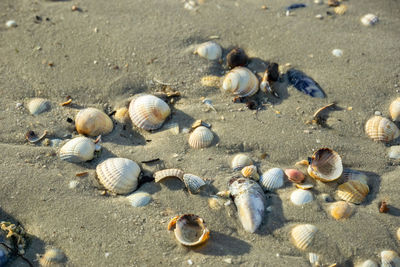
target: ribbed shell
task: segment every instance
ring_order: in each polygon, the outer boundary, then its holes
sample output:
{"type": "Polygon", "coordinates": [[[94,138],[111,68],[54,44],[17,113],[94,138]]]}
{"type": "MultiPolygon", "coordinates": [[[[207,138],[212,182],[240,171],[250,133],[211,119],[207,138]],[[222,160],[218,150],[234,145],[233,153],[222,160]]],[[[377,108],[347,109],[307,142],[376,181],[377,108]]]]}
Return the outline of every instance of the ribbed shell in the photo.
{"type": "Polygon", "coordinates": [[[129,159],[123,158],[111,158],[104,161],[97,166],[96,169],[97,176],[102,185],[108,190],[114,193],[119,194],[125,194],[129,193],[133,191],[137,188],[138,182],[138,177],[140,173],[140,168],[137,163],[129,159]]]}
{"type": "Polygon", "coordinates": [[[337,220],[349,218],[353,213],[354,211],[354,205],[350,203],[343,201],[340,201],[330,204],[329,208],[329,212],[333,218],[337,220]]]}
{"type": "Polygon", "coordinates": [[[200,56],[209,60],[215,60],[219,59],[222,55],[222,49],[220,45],[215,42],[211,41],[200,44],[199,46],[198,46],[195,52],[196,53],[200,56]]]}
{"type": "Polygon", "coordinates": [[[201,187],[205,185],[206,184],[204,180],[201,178],[195,175],[191,174],[184,174],[183,176],[183,180],[188,190],[191,194],[196,194],[200,191],[201,187]]]}
{"type": "Polygon", "coordinates": [[[288,179],[292,182],[296,183],[300,183],[304,181],[305,177],[305,175],[300,171],[296,169],[287,169],[284,171],[288,179]]]}
{"type": "Polygon", "coordinates": [[[257,171],[257,167],[254,165],[249,165],[251,166],[246,166],[242,168],[241,173],[245,178],[250,178],[256,181],[260,180],[259,179],[259,175],[257,171]]]}
{"type": "Polygon", "coordinates": [[[369,192],[369,186],[365,184],[360,181],[355,180],[351,180],[338,186],[337,194],[339,198],[345,201],[352,202],[350,203],[360,204],[364,200],[366,196],[369,192]]]}
{"type": "Polygon", "coordinates": [[[158,171],[154,173],[155,182],[159,182],[164,179],[167,178],[172,177],[176,177],[182,181],[183,181],[183,177],[184,173],[182,170],[174,168],[170,168],[172,169],[166,169],[158,171]]]}
{"type": "Polygon", "coordinates": [[[257,77],[248,69],[244,67],[236,67],[227,73],[223,79],[221,88],[223,92],[229,92],[234,95],[242,97],[251,96],[257,93],[259,86],[259,81],[257,77]]]}
{"type": "Polygon", "coordinates": [[[282,169],[278,168],[272,168],[261,175],[259,183],[264,190],[272,191],[279,188],[283,186],[284,182],[284,175],[285,175],[282,169]]]}
{"type": "Polygon", "coordinates": [[[368,185],[368,178],[366,174],[362,172],[356,170],[350,169],[344,169],[343,172],[342,176],[345,182],[352,180],[357,180],[362,182],[363,183],[368,185]]]}
{"type": "Polygon", "coordinates": [[[397,236],[397,238],[400,242],[400,226],[397,230],[396,234],[397,236]]]}
{"type": "Polygon", "coordinates": [[[145,206],[150,203],[150,202],[152,199],[151,195],[149,194],[150,193],[137,191],[127,196],[128,201],[130,202],[132,206],[136,207],[140,207],[145,206]]]}
{"type": "Polygon", "coordinates": [[[70,140],[65,144],[61,147],[59,155],[60,155],[60,159],[75,163],[87,161],[93,159],[95,150],[96,147],[94,141],[90,139],[85,137],[77,137],[71,140],[70,140]]]}
{"type": "Polygon", "coordinates": [[[392,119],[393,120],[395,121],[400,120],[400,98],[398,98],[392,102],[389,108],[390,115],[392,119]]]}
{"type": "Polygon", "coordinates": [[[334,8],[334,12],[339,15],[343,15],[345,12],[346,14],[346,12],[348,8],[346,5],[341,4],[341,5],[338,6],[334,8]]]}
{"type": "Polygon", "coordinates": [[[294,191],[293,191],[290,197],[291,202],[296,205],[300,206],[310,202],[313,200],[313,195],[309,190],[297,189],[294,191]]]}
{"type": "Polygon", "coordinates": [[[48,100],[41,98],[33,98],[28,102],[27,107],[30,113],[34,115],[38,115],[46,111],[50,108],[50,103],[48,100]]]}
{"type": "Polygon", "coordinates": [[[76,130],[81,134],[92,136],[104,135],[110,133],[113,128],[113,123],[109,116],[102,111],[98,109],[94,108],[87,108],[78,112],[75,118],[75,122],[76,130]]]}
{"type": "Polygon", "coordinates": [[[244,154],[236,154],[233,158],[231,162],[231,167],[234,171],[238,171],[242,169],[243,167],[248,166],[253,164],[253,162],[250,157],[244,154]]]}
{"type": "Polygon", "coordinates": [[[400,258],[398,254],[394,251],[389,250],[387,251],[383,251],[380,253],[381,261],[381,267],[400,267],[400,258]]]}
{"type": "Polygon", "coordinates": [[[309,253],[309,261],[312,267],[316,267],[319,266],[317,267],[321,266],[319,262],[319,255],[315,253],[309,253]]]}
{"type": "Polygon", "coordinates": [[[129,114],[133,124],[142,129],[147,130],[155,130],[161,127],[165,120],[170,114],[170,109],[167,103],[166,103],[161,99],[155,96],[151,95],[144,94],[137,97],[132,100],[129,107],[129,114]]]}
{"type": "Polygon", "coordinates": [[[333,181],[337,179],[342,175],[343,169],[342,161],[340,155],[336,152],[331,149],[327,148],[321,148],[315,152],[311,158],[311,162],[308,167],[308,172],[311,177],[318,179],[324,182],[329,182],[333,181]]]}
{"type": "Polygon", "coordinates": [[[379,20],[377,16],[373,14],[368,14],[364,15],[361,19],[361,23],[366,26],[371,26],[377,23],[379,20]]]}
{"type": "Polygon", "coordinates": [[[207,241],[209,238],[210,231],[207,228],[203,219],[196,215],[192,214],[184,214],[186,215],[177,216],[171,220],[167,228],[171,231],[173,227],[175,227],[174,232],[176,238],[182,245],[187,246],[197,246],[207,241]]]}
{"type": "Polygon", "coordinates": [[[315,235],[316,234],[318,230],[316,226],[309,224],[302,224],[294,227],[291,232],[292,241],[295,246],[299,249],[301,250],[305,250],[313,243],[315,235]]]}
{"type": "Polygon", "coordinates": [[[57,266],[57,265],[62,263],[65,259],[65,257],[64,253],[60,250],[55,248],[50,248],[52,249],[48,249],[43,255],[42,254],[39,260],[40,266],[44,267],[57,266]]]}
{"type": "Polygon", "coordinates": [[[214,138],[214,134],[212,132],[209,128],[203,126],[199,126],[190,134],[188,142],[191,147],[197,149],[204,148],[210,146],[214,138]]]}
{"type": "Polygon", "coordinates": [[[367,260],[355,266],[358,267],[378,267],[378,265],[375,261],[371,260],[367,260]]]}
{"type": "Polygon", "coordinates": [[[365,126],[365,131],[369,137],[375,141],[379,141],[388,142],[399,137],[400,133],[400,132],[396,125],[388,119],[380,116],[374,116],[368,120],[365,126]]]}

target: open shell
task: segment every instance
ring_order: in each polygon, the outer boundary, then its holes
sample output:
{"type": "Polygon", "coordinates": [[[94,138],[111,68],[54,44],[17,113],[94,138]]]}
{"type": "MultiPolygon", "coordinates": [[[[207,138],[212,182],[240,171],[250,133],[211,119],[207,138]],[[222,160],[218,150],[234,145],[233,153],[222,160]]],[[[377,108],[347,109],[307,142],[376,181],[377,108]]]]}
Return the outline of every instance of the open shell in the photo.
{"type": "Polygon", "coordinates": [[[292,241],[295,246],[299,249],[302,250],[306,250],[313,242],[316,234],[318,230],[316,226],[309,224],[302,224],[294,227],[291,232],[292,241]]]}
{"type": "Polygon", "coordinates": [[[48,100],[41,98],[33,98],[28,102],[27,107],[30,113],[34,115],[38,115],[50,109],[50,103],[48,100]]]}
{"type": "Polygon", "coordinates": [[[399,267],[400,265],[400,258],[398,254],[395,251],[389,250],[385,251],[381,251],[380,255],[381,259],[381,267],[399,267]]]}
{"type": "Polygon", "coordinates": [[[236,67],[227,73],[223,79],[221,90],[224,92],[229,92],[236,96],[244,97],[249,96],[256,94],[259,88],[259,81],[257,77],[248,69],[244,67],[236,67]]]}
{"type": "Polygon", "coordinates": [[[39,262],[40,266],[44,267],[57,266],[64,262],[65,260],[65,256],[63,252],[60,249],[53,248],[46,250],[46,252],[42,255],[40,255],[39,260],[39,262]]]}
{"type": "Polygon", "coordinates": [[[284,171],[287,177],[291,182],[296,183],[302,183],[304,181],[305,177],[305,175],[300,171],[296,169],[287,169],[284,171]]]}
{"type": "Polygon", "coordinates": [[[174,227],[174,232],[175,236],[179,243],[185,246],[197,246],[206,242],[209,238],[210,232],[207,228],[203,219],[196,215],[192,214],[184,214],[186,215],[176,216],[170,221],[168,225],[168,230],[172,230],[174,227]]]}
{"type": "Polygon", "coordinates": [[[93,159],[96,146],[93,140],[90,139],[85,137],[77,137],[71,140],[70,140],[65,144],[61,147],[59,154],[60,155],[60,159],[75,163],[87,161],[93,159]]]}
{"type": "Polygon", "coordinates": [[[343,201],[339,201],[331,204],[330,204],[329,208],[329,212],[333,218],[337,220],[349,218],[354,212],[354,205],[350,203],[343,201]]]}
{"type": "Polygon", "coordinates": [[[314,153],[311,158],[311,161],[308,167],[308,172],[311,177],[318,179],[324,182],[329,182],[333,181],[337,179],[342,175],[343,169],[342,161],[340,155],[336,152],[331,149],[327,148],[321,148],[314,153]]]}
{"type": "Polygon", "coordinates": [[[92,136],[104,135],[110,133],[113,128],[113,123],[109,116],[102,111],[98,109],[94,108],[87,108],[78,112],[75,118],[75,122],[76,130],[81,134],[92,136]]]}
{"type": "Polygon", "coordinates": [[[209,128],[203,126],[199,126],[193,131],[189,137],[189,138],[188,142],[191,147],[197,149],[204,148],[210,146],[214,138],[214,134],[212,132],[209,128]]]}
{"type": "Polygon", "coordinates": [[[352,203],[359,204],[364,201],[365,198],[369,192],[369,186],[365,184],[360,181],[355,180],[351,180],[338,186],[337,194],[339,198],[345,201],[351,202],[352,203]]]}
{"type": "Polygon", "coordinates": [[[390,141],[399,137],[400,133],[400,131],[395,124],[388,119],[380,116],[374,116],[368,120],[365,126],[365,131],[369,137],[375,141],[389,142],[390,141]]]}
{"type": "Polygon", "coordinates": [[[209,60],[215,60],[220,59],[220,58],[222,55],[222,49],[220,45],[215,42],[211,41],[200,44],[196,49],[195,54],[197,54],[200,56],[209,60]]]}
{"type": "Polygon", "coordinates": [[[246,166],[242,168],[241,173],[243,176],[243,177],[252,179],[256,181],[260,180],[259,179],[259,175],[257,171],[257,167],[254,165],[249,165],[251,166],[246,166]]]}
{"type": "Polygon", "coordinates": [[[183,177],[184,173],[182,170],[174,168],[170,168],[172,169],[166,169],[158,171],[154,173],[155,182],[157,182],[157,183],[166,178],[175,177],[176,177],[182,181],[183,181],[183,177]]]}
{"type": "Polygon", "coordinates": [[[310,202],[313,200],[313,194],[309,190],[297,189],[294,191],[293,191],[290,197],[291,202],[296,205],[300,206],[310,202]]]}
{"type": "Polygon", "coordinates": [[[183,176],[183,180],[190,194],[197,194],[200,190],[202,186],[206,185],[205,181],[201,178],[195,175],[191,174],[184,174],[183,176]]]}
{"type": "Polygon", "coordinates": [[[397,121],[400,120],[400,98],[398,98],[392,102],[389,108],[390,115],[393,121],[397,121]]]}
{"type": "Polygon", "coordinates": [[[233,158],[231,162],[231,167],[234,171],[238,171],[242,169],[243,167],[248,166],[253,164],[253,162],[250,157],[246,156],[248,155],[243,154],[239,153],[241,154],[236,154],[233,158]]]}
{"type": "Polygon", "coordinates": [[[283,186],[284,182],[284,177],[285,175],[282,169],[278,168],[272,168],[261,175],[259,183],[264,190],[272,191],[279,188],[283,186]]]}

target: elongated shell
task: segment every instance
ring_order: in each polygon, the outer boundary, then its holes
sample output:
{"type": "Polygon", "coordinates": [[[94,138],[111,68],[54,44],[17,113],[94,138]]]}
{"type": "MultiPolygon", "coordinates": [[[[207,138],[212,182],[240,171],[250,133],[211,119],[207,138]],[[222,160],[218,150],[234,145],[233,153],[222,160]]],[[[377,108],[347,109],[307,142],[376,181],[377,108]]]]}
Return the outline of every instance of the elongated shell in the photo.
{"type": "Polygon", "coordinates": [[[28,102],[27,107],[30,113],[34,115],[38,115],[46,111],[50,108],[50,103],[48,100],[41,98],[33,98],[28,102]]]}
{"type": "Polygon", "coordinates": [[[209,128],[203,126],[199,126],[193,131],[189,137],[189,138],[188,142],[191,147],[197,149],[204,148],[210,146],[214,138],[214,134],[212,132],[209,128]]]}
{"type": "Polygon", "coordinates": [[[313,195],[309,190],[297,189],[294,191],[293,191],[290,197],[291,202],[296,205],[300,206],[310,202],[313,200],[313,195]]]}
{"type": "Polygon", "coordinates": [[[287,177],[291,182],[295,183],[299,183],[303,182],[305,178],[304,174],[300,171],[296,169],[287,169],[284,171],[287,177]]]}
{"type": "Polygon", "coordinates": [[[124,107],[117,109],[114,116],[115,120],[121,123],[121,124],[125,124],[129,122],[130,118],[129,117],[129,113],[128,108],[124,107]]]}
{"type": "Polygon", "coordinates": [[[361,23],[366,26],[371,26],[376,24],[379,20],[379,19],[376,15],[372,14],[368,14],[364,15],[361,19],[361,23]]]}
{"type": "Polygon", "coordinates": [[[381,261],[381,267],[400,267],[400,258],[398,254],[394,251],[388,250],[387,251],[383,251],[380,253],[381,261]]]}
{"type": "Polygon", "coordinates": [[[183,180],[188,190],[191,194],[197,194],[200,190],[202,186],[206,185],[205,181],[201,178],[195,175],[191,174],[184,174],[183,176],[183,180]]]}
{"type": "Polygon", "coordinates": [[[259,175],[257,171],[257,167],[255,165],[251,165],[249,166],[245,166],[241,171],[241,175],[242,173],[243,177],[252,179],[256,181],[260,180],[259,179],[259,175]]]}
{"type": "Polygon", "coordinates": [[[362,182],[363,183],[368,185],[368,178],[366,174],[362,172],[355,170],[346,168],[346,169],[343,170],[343,172],[342,176],[345,182],[353,180],[357,180],[362,182]]]}
{"type": "Polygon", "coordinates": [[[298,70],[294,69],[291,69],[287,71],[288,78],[291,85],[292,84],[295,88],[301,92],[306,94],[312,97],[323,98],[325,97],[325,94],[322,89],[317,82],[315,82],[312,78],[308,76],[304,73],[298,70]]]}
{"type": "Polygon", "coordinates": [[[345,201],[351,202],[352,203],[359,204],[364,201],[365,198],[369,192],[369,186],[365,184],[360,181],[355,180],[351,180],[338,186],[337,194],[339,198],[345,201]]]}
{"type": "Polygon", "coordinates": [[[138,177],[140,173],[140,168],[137,163],[129,159],[123,158],[111,158],[104,161],[97,166],[96,169],[97,176],[101,184],[108,190],[114,193],[119,194],[125,194],[129,193],[133,191],[137,188],[138,182],[138,177]]]}
{"type": "Polygon", "coordinates": [[[95,150],[96,147],[94,141],[90,139],[85,137],[77,137],[71,140],[70,140],[65,144],[61,147],[59,155],[60,155],[60,159],[75,163],[87,161],[93,159],[95,150]]]}
{"type": "Polygon", "coordinates": [[[75,122],[76,130],[81,134],[92,136],[104,135],[110,133],[113,128],[113,123],[109,116],[104,113],[98,109],[94,108],[87,108],[78,112],[75,118],[75,122]]]}
{"type": "Polygon", "coordinates": [[[284,182],[284,175],[285,175],[282,169],[278,168],[272,168],[261,175],[259,183],[264,190],[267,190],[272,191],[279,188],[283,186],[284,182]]]}
{"type": "Polygon", "coordinates": [[[175,177],[176,177],[182,181],[183,181],[183,177],[184,173],[182,170],[174,168],[170,168],[172,169],[166,169],[158,171],[154,173],[155,182],[157,182],[157,183],[166,178],[175,177]]]}
{"type": "Polygon", "coordinates": [[[259,88],[259,82],[256,76],[248,69],[244,67],[236,67],[227,73],[223,79],[221,90],[224,92],[229,92],[236,96],[244,97],[249,96],[256,94],[259,88]]]}
{"type": "Polygon", "coordinates": [[[176,216],[170,221],[168,225],[168,230],[172,230],[174,228],[174,232],[175,236],[179,243],[185,246],[197,246],[206,242],[209,238],[210,232],[207,228],[203,219],[196,215],[192,214],[184,214],[186,215],[176,216]]]}
{"type": "Polygon", "coordinates": [[[389,108],[390,115],[393,121],[397,121],[400,120],[400,98],[398,98],[392,102],[389,108]]]}
{"type": "Polygon", "coordinates": [[[129,106],[129,115],[134,125],[135,125],[139,128],[146,130],[155,130],[161,127],[165,120],[170,114],[170,109],[167,103],[166,103],[161,99],[155,96],[151,95],[144,94],[136,97],[131,102],[129,106]]]}
{"type": "Polygon", "coordinates": [[[242,169],[243,167],[248,166],[253,164],[253,162],[250,157],[244,154],[240,153],[241,154],[236,154],[232,159],[231,163],[231,167],[234,171],[238,171],[242,169]]]}
{"type": "Polygon", "coordinates": [[[396,125],[388,119],[380,116],[374,116],[368,120],[365,126],[365,131],[369,137],[375,141],[379,141],[388,142],[399,137],[400,133],[400,132],[396,125]]]}
{"type": "Polygon", "coordinates": [[[311,158],[311,161],[308,167],[308,172],[311,177],[318,179],[324,182],[330,182],[335,180],[339,178],[343,171],[343,167],[341,158],[339,154],[331,149],[327,148],[321,148],[315,152],[311,158]]]}
{"type": "Polygon", "coordinates": [[[313,243],[315,235],[316,234],[318,230],[316,226],[309,224],[302,224],[294,227],[291,232],[292,241],[295,246],[299,249],[301,250],[305,250],[313,243]]]}
{"type": "Polygon", "coordinates": [[[211,41],[200,44],[199,46],[198,46],[195,52],[196,53],[200,56],[209,60],[215,60],[219,59],[222,55],[222,49],[220,45],[215,42],[211,41]]]}
{"type": "Polygon", "coordinates": [[[151,202],[152,198],[150,194],[146,192],[141,192],[137,191],[127,196],[128,201],[130,202],[133,207],[140,207],[145,206],[151,202]]]}
{"type": "Polygon", "coordinates": [[[340,201],[330,204],[329,208],[329,212],[333,218],[337,220],[349,218],[353,213],[354,211],[354,205],[350,203],[343,201],[340,201]]]}
{"type": "Polygon", "coordinates": [[[63,252],[60,249],[52,248],[47,250],[46,251],[43,255],[40,256],[39,260],[40,266],[45,267],[56,266],[64,262],[65,260],[65,256],[63,252]]]}

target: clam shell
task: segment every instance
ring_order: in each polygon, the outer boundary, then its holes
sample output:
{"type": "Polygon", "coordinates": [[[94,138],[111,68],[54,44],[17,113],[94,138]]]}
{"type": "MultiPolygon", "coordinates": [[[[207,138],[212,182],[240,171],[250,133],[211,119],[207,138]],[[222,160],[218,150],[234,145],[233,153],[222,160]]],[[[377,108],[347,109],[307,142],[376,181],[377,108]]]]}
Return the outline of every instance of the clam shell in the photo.
{"type": "Polygon", "coordinates": [[[256,94],[259,88],[259,81],[257,77],[248,69],[244,67],[236,67],[230,71],[224,76],[221,88],[222,92],[229,92],[236,96],[244,97],[249,96],[256,94]]]}
{"type": "Polygon", "coordinates": [[[40,266],[45,267],[56,266],[64,261],[65,261],[65,256],[63,252],[60,249],[52,248],[47,250],[46,251],[44,254],[40,256],[39,260],[40,266]]]}
{"type": "Polygon", "coordinates": [[[188,190],[191,194],[196,194],[200,191],[201,187],[205,185],[206,184],[204,180],[201,178],[195,175],[191,174],[184,174],[183,176],[183,180],[188,190]]]}
{"type": "Polygon", "coordinates": [[[400,267],[400,258],[398,254],[394,251],[389,250],[387,251],[383,251],[380,253],[381,261],[381,267],[400,267]]]}
{"type": "Polygon", "coordinates": [[[207,228],[203,219],[196,215],[192,214],[184,214],[186,215],[176,216],[170,221],[168,225],[168,230],[172,230],[174,228],[174,232],[175,236],[179,243],[185,246],[197,246],[206,242],[209,238],[210,231],[207,228]]]}
{"type": "Polygon", "coordinates": [[[257,171],[257,167],[254,165],[249,165],[251,166],[246,166],[242,168],[241,173],[243,176],[243,177],[252,179],[256,181],[260,180],[259,179],[259,175],[257,171]]]}
{"type": "Polygon", "coordinates": [[[111,132],[113,128],[113,123],[109,116],[102,111],[98,109],[94,108],[87,108],[78,112],[75,118],[75,123],[76,129],[78,133],[91,136],[95,136],[107,134],[111,132]]]}
{"type": "Polygon", "coordinates": [[[360,204],[364,200],[366,196],[369,192],[369,186],[365,184],[360,181],[355,180],[351,180],[338,186],[337,194],[339,198],[345,201],[352,202],[350,203],[360,204]]]}
{"type": "Polygon", "coordinates": [[[150,202],[152,199],[151,195],[149,194],[150,193],[137,191],[131,194],[126,197],[133,207],[140,207],[145,206],[150,203],[150,202]]]}
{"type": "Polygon", "coordinates": [[[377,23],[379,20],[377,16],[373,14],[368,14],[364,15],[361,19],[361,23],[366,26],[371,26],[377,23]]]}
{"type": "Polygon", "coordinates": [[[220,45],[215,42],[211,41],[200,44],[199,46],[198,46],[195,52],[196,53],[200,56],[209,60],[215,60],[220,59],[220,58],[222,55],[222,49],[220,45]]]}
{"type": "Polygon", "coordinates": [[[294,227],[291,232],[292,241],[295,246],[299,249],[301,250],[305,250],[313,243],[315,235],[316,234],[318,230],[316,226],[309,224],[302,224],[294,227]]]}
{"type": "Polygon", "coordinates": [[[60,159],[75,163],[87,161],[93,159],[96,147],[95,143],[91,139],[84,137],[77,137],[73,139],[68,141],[67,143],[62,146],[59,153],[60,159]]]}
{"type": "Polygon", "coordinates": [[[358,267],[378,267],[378,265],[375,261],[371,260],[367,260],[355,266],[358,267]]]}
{"type": "Polygon", "coordinates": [[[356,170],[350,169],[344,169],[342,175],[343,178],[345,182],[353,180],[357,180],[367,185],[368,185],[368,178],[366,174],[362,172],[356,170]]]}
{"type": "Polygon", "coordinates": [[[400,132],[396,125],[388,119],[380,116],[374,116],[368,120],[365,126],[365,131],[369,137],[375,141],[379,141],[388,142],[399,137],[400,133],[400,132]]]}
{"type": "Polygon", "coordinates": [[[233,158],[231,162],[231,167],[234,171],[238,171],[242,169],[243,167],[248,166],[253,164],[253,161],[247,155],[243,154],[236,154],[233,158]]]}
{"type": "Polygon", "coordinates": [[[293,191],[290,197],[291,202],[296,205],[300,206],[310,202],[313,200],[313,194],[309,190],[297,189],[294,191],[293,191]]]}
{"type": "Polygon", "coordinates": [[[389,148],[388,157],[391,159],[396,159],[396,160],[400,159],[400,145],[396,146],[392,146],[389,148]]]}
{"type": "Polygon", "coordinates": [[[144,94],[138,96],[132,100],[129,106],[129,114],[133,124],[142,129],[147,130],[155,130],[161,127],[165,120],[170,114],[170,109],[167,103],[166,103],[161,99],[155,96],[151,95],[144,94]]]}
{"type": "Polygon", "coordinates": [[[227,65],[230,67],[228,68],[233,68],[239,66],[244,66],[246,65],[248,61],[248,57],[243,49],[239,48],[234,48],[226,55],[227,65]]]}
{"type": "Polygon", "coordinates": [[[400,120],[400,98],[398,98],[392,102],[389,108],[390,115],[393,121],[397,121],[400,120]]]}
{"type": "Polygon", "coordinates": [[[305,177],[305,175],[300,171],[296,169],[287,169],[284,171],[287,177],[291,182],[296,183],[300,183],[304,181],[305,177]]]}
{"type": "Polygon", "coordinates": [[[331,149],[327,148],[321,148],[315,152],[311,158],[311,161],[308,167],[308,172],[311,177],[318,179],[324,182],[330,182],[335,180],[339,178],[343,171],[343,167],[341,158],[339,154],[331,149]]]}
{"type": "Polygon", "coordinates": [[[272,168],[261,175],[259,183],[264,190],[267,190],[272,191],[279,188],[283,186],[284,182],[284,175],[285,175],[282,169],[278,168],[272,168]]]}
{"type": "Polygon", "coordinates": [[[337,220],[349,218],[353,213],[354,211],[354,205],[350,203],[343,201],[340,201],[330,204],[329,208],[329,212],[333,218],[337,220]]]}
{"type": "Polygon", "coordinates": [[[211,130],[206,127],[202,126],[199,126],[190,134],[188,142],[191,147],[196,149],[203,148],[210,146],[214,138],[214,135],[211,130]]]}
{"type": "Polygon", "coordinates": [[[166,169],[158,171],[154,173],[155,182],[157,182],[157,183],[166,178],[172,177],[176,177],[182,181],[183,181],[183,177],[184,173],[183,171],[179,169],[172,168],[170,169],[166,169]]]}
{"type": "Polygon", "coordinates": [[[33,98],[28,102],[27,107],[30,113],[34,115],[38,115],[50,109],[50,103],[48,100],[41,98],[33,98]]]}
{"type": "Polygon", "coordinates": [[[97,177],[102,185],[108,190],[114,193],[119,194],[125,194],[129,193],[133,191],[137,188],[138,183],[138,179],[140,172],[140,168],[137,163],[129,159],[123,158],[111,158],[106,160],[101,163],[96,167],[96,171],[97,177]]]}

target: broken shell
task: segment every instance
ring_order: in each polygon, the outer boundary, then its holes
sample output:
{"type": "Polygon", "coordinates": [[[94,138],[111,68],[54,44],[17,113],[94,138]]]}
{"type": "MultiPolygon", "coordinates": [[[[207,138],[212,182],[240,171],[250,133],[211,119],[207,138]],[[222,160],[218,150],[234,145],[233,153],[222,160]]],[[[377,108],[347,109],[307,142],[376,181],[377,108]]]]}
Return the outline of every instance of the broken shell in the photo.
{"type": "Polygon", "coordinates": [[[362,172],[356,170],[350,169],[344,169],[342,175],[342,176],[345,182],[353,180],[357,180],[367,185],[368,185],[368,179],[367,175],[362,172]]]}
{"type": "Polygon", "coordinates": [[[253,164],[253,161],[247,155],[243,154],[239,153],[241,154],[236,154],[233,158],[231,162],[231,167],[234,171],[238,171],[242,169],[243,167],[248,166],[253,164]]]}
{"type": "Polygon", "coordinates": [[[344,5],[342,4],[334,8],[334,12],[339,15],[344,15],[342,14],[346,13],[347,9],[348,9],[347,5],[344,5]]]}
{"type": "Polygon", "coordinates": [[[259,86],[259,82],[257,77],[248,69],[244,67],[236,67],[230,71],[224,76],[221,88],[222,92],[229,92],[236,96],[242,97],[251,96],[257,93],[259,86]]]}
{"type": "Polygon", "coordinates": [[[299,249],[301,250],[305,250],[313,243],[315,235],[316,234],[318,230],[316,226],[309,224],[302,224],[294,227],[291,232],[292,241],[295,246],[299,249]]]}
{"type": "Polygon", "coordinates": [[[109,116],[102,111],[98,109],[94,108],[87,108],[78,112],[75,118],[75,122],[76,130],[81,134],[92,136],[104,135],[110,133],[113,128],[113,123],[109,116]]]}
{"type": "Polygon", "coordinates": [[[338,186],[338,189],[337,194],[339,198],[345,201],[352,202],[350,203],[360,204],[364,200],[366,196],[369,192],[369,186],[365,184],[360,181],[355,180],[351,180],[338,186]]]}
{"type": "Polygon", "coordinates": [[[300,206],[310,202],[313,200],[313,195],[309,190],[297,189],[294,191],[293,191],[290,197],[291,202],[296,205],[300,206]]]}
{"type": "Polygon", "coordinates": [[[322,148],[313,153],[311,161],[308,167],[308,172],[310,176],[323,182],[329,182],[333,181],[337,179],[341,176],[343,171],[343,167],[341,158],[339,154],[333,150],[328,148],[322,148]]]}
{"type": "Polygon", "coordinates": [[[361,263],[356,265],[355,267],[378,267],[378,265],[375,261],[371,260],[367,260],[361,263]]]}
{"type": "Polygon", "coordinates": [[[380,116],[374,116],[368,120],[365,126],[365,131],[369,137],[375,141],[379,141],[388,142],[399,137],[400,133],[400,132],[396,125],[388,119],[380,116]]]}
{"type": "Polygon", "coordinates": [[[195,175],[191,174],[184,174],[183,176],[183,180],[190,194],[197,194],[200,190],[202,186],[206,185],[205,181],[201,178],[195,175]]]}
{"type": "Polygon", "coordinates": [[[215,42],[211,41],[200,44],[195,51],[195,54],[199,54],[198,55],[209,60],[215,60],[219,59],[222,55],[222,49],[220,45],[215,42]]]}
{"type": "Polygon", "coordinates": [[[209,238],[210,232],[207,228],[203,219],[196,215],[192,214],[184,214],[186,215],[176,216],[170,221],[168,225],[168,230],[173,230],[171,229],[175,227],[174,232],[176,238],[182,245],[187,246],[197,246],[206,242],[209,238]]]}
{"type": "Polygon", "coordinates": [[[300,189],[307,190],[308,190],[314,187],[314,185],[310,183],[306,183],[304,184],[295,184],[296,187],[300,189]]]}
{"type": "Polygon", "coordinates": [[[55,265],[60,264],[65,260],[65,256],[64,254],[60,249],[53,248],[46,250],[46,251],[42,256],[41,254],[39,260],[40,266],[44,267],[57,266],[55,265]]]}
{"type": "Polygon", "coordinates": [[[218,210],[222,208],[224,206],[224,202],[225,202],[221,197],[215,196],[210,196],[212,197],[208,198],[208,204],[210,208],[214,210],[218,210]]]}
{"type": "Polygon", "coordinates": [[[248,58],[244,50],[240,48],[234,48],[228,53],[226,57],[229,68],[233,68],[239,66],[244,66],[247,64],[248,60],[248,58]]]}
{"type": "Polygon", "coordinates": [[[40,141],[47,135],[47,131],[45,130],[42,135],[38,136],[36,134],[34,131],[28,131],[25,135],[25,139],[29,141],[31,143],[36,143],[40,141]]]}
{"type": "Polygon", "coordinates": [[[389,108],[390,115],[393,121],[395,121],[400,120],[400,98],[398,98],[392,102],[389,108]]]}
{"type": "Polygon", "coordinates": [[[400,228],[398,228],[396,235],[397,233],[397,238],[400,242],[400,228]]]}
{"type": "Polygon", "coordinates": [[[379,20],[377,16],[373,14],[368,14],[364,15],[361,19],[361,23],[366,26],[371,26],[377,23],[379,20]]]}
{"type": "Polygon", "coordinates": [[[203,148],[210,146],[214,138],[214,135],[212,131],[206,127],[202,126],[199,126],[193,131],[189,137],[189,138],[188,142],[191,147],[196,149],[203,148]]]}
{"type": "Polygon", "coordinates": [[[50,103],[48,100],[41,98],[33,98],[28,102],[27,107],[30,113],[34,115],[38,115],[46,111],[50,108],[50,103]]]}
{"type": "Polygon", "coordinates": [[[264,190],[272,191],[279,188],[283,186],[284,182],[284,175],[285,175],[282,169],[278,168],[272,168],[261,175],[259,183],[264,190]]]}
{"type": "Polygon", "coordinates": [[[96,147],[95,143],[91,139],[84,137],[77,137],[73,139],[68,141],[67,143],[62,146],[59,153],[60,159],[75,163],[87,161],[93,159],[96,147]]]}
{"type": "Polygon", "coordinates": [[[349,218],[353,213],[354,211],[354,205],[350,203],[343,201],[340,201],[330,204],[329,208],[329,212],[333,218],[337,220],[349,218]]]}
{"type": "Polygon", "coordinates": [[[130,119],[129,116],[128,108],[124,107],[117,109],[114,115],[115,120],[122,124],[124,124],[128,123],[130,119]]]}
{"type": "Polygon", "coordinates": [[[183,181],[184,172],[183,171],[179,169],[172,168],[170,169],[166,169],[158,171],[154,173],[155,182],[159,182],[164,179],[167,178],[172,177],[176,177],[182,181],[183,181]]]}
{"type": "Polygon", "coordinates": [[[381,267],[399,267],[400,265],[400,258],[398,254],[395,251],[389,250],[385,251],[383,251],[380,253],[381,261],[381,267]]]}
{"type": "Polygon", "coordinates": [[[129,159],[123,158],[111,158],[106,160],[101,163],[96,167],[96,171],[97,177],[102,185],[108,190],[114,193],[119,194],[125,194],[129,193],[133,191],[137,188],[138,183],[138,179],[140,172],[140,168],[137,163],[129,159]]]}
{"type": "Polygon", "coordinates": [[[396,146],[391,146],[389,149],[388,155],[390,159],[396,159],[396,160],[400,159],[400,146],[398,145],[396,146]]]}
{"type": "Polygon", "coordinates": [[[243,177],[252,179],[256,181],[260,180],[259,179],[259,175],[257,171],[257,167],[255,165],[251,165],[249,166],[244,166],[246,167],[242,168],[241,173],[243,176],[243,177]]]}
{"type": "Polygon", "coordinates": [[[287,169],[284,171],[287,177],[291,182],[296,183],[301,183],[303,182],[305,178],[304,174],[300,171],[296,169],[287,169]]]}
{"type": "Polygon", "coordinates": [[[309,253],[309,262],[310,262],[312,267],[317,267],[321,266],[319,262],[319,255],[315,253],[309,253]]]}
{"type": "Polygon", "coordinates": [[[149,193],[145,192],[138,191],[131,194],[126,197],[133,207],[139,207],[146,206],[152,199],[151,195],[149,193]]]}

